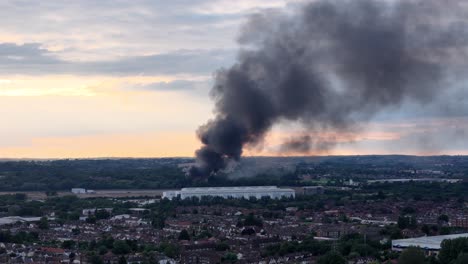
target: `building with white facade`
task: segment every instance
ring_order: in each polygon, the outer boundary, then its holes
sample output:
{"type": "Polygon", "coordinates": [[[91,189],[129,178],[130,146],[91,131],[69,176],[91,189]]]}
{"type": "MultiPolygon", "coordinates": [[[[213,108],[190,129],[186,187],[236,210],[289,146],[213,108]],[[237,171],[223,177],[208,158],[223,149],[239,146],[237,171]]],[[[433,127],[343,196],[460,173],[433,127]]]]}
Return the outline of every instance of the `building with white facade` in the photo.
{"type": "Polygon", "coordinates": [[[92,190],[87,189],[89,190],[82,188],[72,188],[71,191],[74,194],[94,194],[95,192],[96,191],[92,190]]]}
{"type": "Polygon", "coordinates": [[[71,191],[73,194],[86,194],[86,189],[82,188],[72,188],[71,191]]]}
{"type": "Polygon", "coordinates": [[[284,197],[295,197],[295,192],[293,189],[285,188],[279,188],[275,186],[248,186],[244,187],[211,187],[183,188],[179,191],[167,191],[163,192],[163,198],[167,198],[171,200],[176,197],[180,197],[182,199],[196,197],[200,198],[206,196],[213,196],[227,198],[243,198],[248,199],[252,197],[259,199],[263,197],[269,197],[273,199],[278,199],[284,197]]]}

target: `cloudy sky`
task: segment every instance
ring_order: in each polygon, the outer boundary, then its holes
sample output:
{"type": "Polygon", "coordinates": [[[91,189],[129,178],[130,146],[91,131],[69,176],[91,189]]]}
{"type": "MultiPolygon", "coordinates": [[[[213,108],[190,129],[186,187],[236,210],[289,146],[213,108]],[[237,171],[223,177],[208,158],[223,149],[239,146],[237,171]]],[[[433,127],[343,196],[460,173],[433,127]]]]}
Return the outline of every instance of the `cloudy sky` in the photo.
{"type": "MultiPolygon", "coordinates": [[[[298,0],[175,0],[171,1],[139,0],[126,1],[110,0],[49,1],[5,0],[0,2],[0,123],[0,158],[134,157],[191,156],[199,144],[195,134],[196,129],[212,116],[213,103],[208,96],[214,72],[221,67],[228,67],[235,61],[239,28],[249,15],[259,11],[290,7],[298,4],[298,0]]],[[[468,127],[468,93],[461,83],[460,88],[427,106],[405,105],[396,109],[387,109],[375,117],[370,124],[351,137],[344,135],[335,135],[344,139],[336,148],[320,154],[468,154],[468,141],[466,132],[468,127]]],[[[292,154],[276,152],[278,143],[296,133],[294,124],[283,124],[274,128],[264,143],[247,150],[247,155],[277,155],[292,154]]]]}

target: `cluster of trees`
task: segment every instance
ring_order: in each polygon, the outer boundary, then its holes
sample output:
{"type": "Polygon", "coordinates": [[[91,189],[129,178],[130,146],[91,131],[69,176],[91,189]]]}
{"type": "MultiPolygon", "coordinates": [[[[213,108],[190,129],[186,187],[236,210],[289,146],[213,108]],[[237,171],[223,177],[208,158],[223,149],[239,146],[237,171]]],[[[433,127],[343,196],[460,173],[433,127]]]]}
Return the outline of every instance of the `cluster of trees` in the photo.
{"type": "Polygon", "coordinates": [[[346,263],[346,259],[339,253],[336,251],[331,251],[319,258],[318,263],[319,264],[344,264],[346,263]]]}
{"type": "Polygon", "coordinates": [[[61,247],[63,248],[79,250],[87,253],[91,260],[91,263],[102,263],[102,258],[100,257],[108,252],[112,252],[114,254],[124,256],[133,253],[144,253],[149,259],[153,252],[163,253],[169,257],[173,258],[179,255],[180,249],[176,244],[166,243],[165,242],[158,245],[152,244],[142,244],[135,240],[117,240],[108,235],[103,235],[102,238],[97,241],[94,240],[89,242],[83,241],[75,242],[77,241],[70,240],[62,242],[61,247]]]}
{"type": "Polygon", "coordinates": [[[97,241],[94,240],[89,242],[83,241],[78,242],[71,240],[63,241],[61,245],[62,248],[73,249],[78,249],[82,251],[85,251],[97,253],[99,255],[103,255],[110,251],[118,255],[123,255],[128,254],[132,252],[137,252],[142,250],[142,249],[136,240],[116,240],[109,235],[103,235],[102,238],[97,241]]]}
{"type": "Polygon", "coordinates": [[[237,224],[237,228],[238,227],[252,226],[263,227],[263,223],[262,219],[255,217],[256,216],[252,213],[249,213],[247,216],[242,219],[239,220],[237,224]]]}
{"type": "Polygon", "coordinates": [[[288,242],[284,242],[268,246],[262,253],[262,257],[273,256],[283,256],[287,254],[296,252],[309,253],[315,256],[320,256],[318,264],[334,264],[347,263],[347,259],[353,259],[361,257],[371,257],[382,260],[385,263],[398,257],[398,264],[464,264],[468,263],[468,238],[460,238],[443,241],[438,257],[433,256],[427,257],[422,249],[411,247],[405,250],[399,256],[390,253],[382,255],[382,252],[389,249],[387,245],[381,245],[379,242],[366,240],[359,234],[350,234],[342,238],[336,242],[314,240],[312,237],[307,238],[300,243],[296,241],[288,242]]]}
{"type": "MultiPolygon", "coordinates": [[[[329,241],[320,241],[316,240],[311,236],[305,239],[300,244],[298,241],[284,242],[268,246],[262,253],[262,256],[283,256],[287,254],[296,252],[309,253],[315,256],[322,256],[319,263],[346,263],[344,259],[355,259],[361,257],[370,257],[381,258],[381,250],[388,249],[388,245],[383,245],[376,241],[369,240],[358,234],[350,234],[343,237],[338,241],[333,242],[329,241]]],[[[392,256],[382,256],[385,258],[389,258],[392,256]]]]}
{"type": "Polygon", "coordinates": [[[388,183],[372,184],[365,187],[368,192],[378,192],[380,191],[386,194],[390,197],[407,200],[426,200],[438,203],[446,202],[450,199],[456,198],[461,206],[468,197],[468,183],[467,181],[455,184],[431,182],[433,183],[417,182],[393,183],[388,183]]]}
{"type": "Polygon", "coordinates": [[[442,242],[441,249],[439,253],[439,259],[441,264],[447,264],[456,263],[454,264],[468,263],[468,238],[456,238],[458,239],[445,240],[442,242]]]}
{"type": "Polygon", "coordinates": [[[304,172],[314,172],[320,174],[330,174],[331,176],[352,175],[365,177],[375,175],[391,175],[395,177],[401,177],[405,178],[409,176],[413,176],[417,170],[432,170],[443,171],[449,175],[466,174],[468,170],[468,156],[429,156],[423,157],[417,156],[395,155],[370,155],[366,156],[349,156],[327,157],[318,157],[315,161],[303,162],[298,166],[304,172]]]}
{"type": "MultiPolygon", "coordinates": [[[[121,214],[130,213],[129,208],[136,207],[138,206],[134,203],[128,202],[121,202],[117,200],[112,200],[104,198],[80,199],[73,195],[48,197],[44,202],[27,200],[26,194],[18,194],[14,195],[0,195],[0,214],[8,216],[44,216],[51,213],[55,213],[57,223],[62,224],[68,221],[75,221],[79,220],[82,210],[88,208],[113,208],[112,212],[115,214],[121,214]]],[[[108,219],[112,214],[105,210],[98,210],[93,215],[89,216],[88,221],[90,224],[103,219],[108,219]]],[[[39,228],[43,229],[47,229],[47,222],[45,218],[39,222],[39,228]]]]}
{"type": "Polygon", "coordinates": [[[48,191],[50,195],[56,190],[68,190],[75,187],[80,187],[92,189],[132,189],[139,188],[143,189],[154,188],[178,188],[188,185],[187,179],[182,171],[177,165],[182,162],[187,162],[187,159],[103,159],[101,160],[66,160],[44,161],[6,161],[0,162],[0,191],[48,191]]]}
{"type": "MultiPolygon", "coordinates": [[[[196,234],[195,230],[192,230],[192,235],[190,235],[188,231],[185,229],[181,230],[181,231],[178,236],[178,240],[192,240],[192,239],[196,240],[210,238],[212,237],[212,235],[209,231],[205,230],[203,230],[197,234],[196,234]]],[[[221,251],[223,251],[222,249],[221,251]]]]}
{"type": "Polygon", "coordinates": [[[267,246],[262,253],[262,257],[271,256],[283,256],[289,253],[300,252],[305,252],[310,253],[315,256],[323,255],[331,250],[332,246],[331,242],[327,241],[322,241],[314,240],[313,237],[308,237],[300,243],[297,241],[290,241],[292,242],[287,241],[280,243],[272,245],[267,246]]]}
{"type": "Polygon", "coordinates": [[[41,210],[42,203],[37,201],[28,201],[26,195],[22,193],[15,194],[0,195],[0,212],[7,215],[28,216],[41,216],[43,212],[41,210]]]}
{"type": "Polygon", "coordinates": [[[0,231],[0,242],[5,243],[13,243],[20,244],[36,242],[39,240],[39,236],[37,232],[28,232],[22,231],[15,234],[13,234],[9,231],[0,231]]]}

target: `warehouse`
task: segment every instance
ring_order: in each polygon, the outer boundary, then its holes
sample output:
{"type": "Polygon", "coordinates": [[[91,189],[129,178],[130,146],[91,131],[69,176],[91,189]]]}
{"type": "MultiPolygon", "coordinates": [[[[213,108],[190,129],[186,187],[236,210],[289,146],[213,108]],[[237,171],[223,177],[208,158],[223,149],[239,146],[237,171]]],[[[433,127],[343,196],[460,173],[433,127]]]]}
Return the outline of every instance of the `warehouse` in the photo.
{"type": "Polygon", "coordinates": [[[448,239],[454,239],[462,237],[468,237],[468,233],[464,233],[462,234],[445,235],[435,236],[427,236],[415,238],[402,239],[396,240],[392,240],[392,250],[397,251],[401,251],[409,247],[418,247],[426,251],[428,255],[438,254],[441,247],[442,241],[448,239]]]}
{"type": "Polygon", "coordinates": [[[182,199],[196,197],[200,198],[204,196],[213,196],[227,198],[243,198],[248,199],[252,197],[259,199],[263,197],[268,197],[274,199],[278,199],[284,197],[295,197],[295,192],[293,189],[285,188],[279,188],[275,186],[247,186],[245,187],[211,187],[189,188],[183,188],[179,191],[167,191],[163,192],[163,198],[167,198],[171,200],[176,197],[180,197],[182,199]]]}

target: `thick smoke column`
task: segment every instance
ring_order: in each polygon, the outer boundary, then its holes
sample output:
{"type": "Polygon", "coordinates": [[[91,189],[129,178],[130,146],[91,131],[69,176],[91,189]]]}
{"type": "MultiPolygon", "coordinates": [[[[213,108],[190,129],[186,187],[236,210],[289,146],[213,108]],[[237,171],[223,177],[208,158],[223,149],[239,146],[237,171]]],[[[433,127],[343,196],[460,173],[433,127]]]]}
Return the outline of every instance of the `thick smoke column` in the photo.
{"type": "MultiPolygon", "coordinates": [[[[328,1],[322,0],[309,3],[293,10],[282,11],[272,10],[254,15],[243,29],[239,41],[244,47],[239,53],[237,63],[228,69],[221,69],[216,73],[215,84],[211,92],[215,103],[215,118],[199,128],[197,133],[204,146],[196,151],[197,163],[190,171],[191,177],[205,177],[224,168],[227,161],[240,159],[244,146],[259,143],[274,124],[284,121],[300,122],[308,131],[319,132],[348,131],[354,128],[356,123],[368,120],[375,113],[386,108],[400,105],[405,99],[421,103],[430,102],[441,90],[446,89],[444,82],[449,79],[450,72],[464,63],[468,38],[466,5],[460,0],[373,1],[369,0],[328,1]]],[[[286,142],[282,147],[307,151],[312,141],[314,147],[323,145],[330,146],[331,142],[321,144],[320,140],[306,135],[286,142]]]]}

